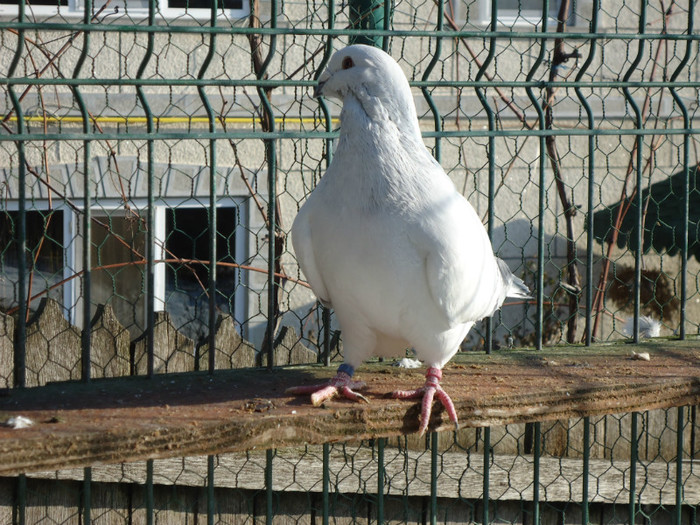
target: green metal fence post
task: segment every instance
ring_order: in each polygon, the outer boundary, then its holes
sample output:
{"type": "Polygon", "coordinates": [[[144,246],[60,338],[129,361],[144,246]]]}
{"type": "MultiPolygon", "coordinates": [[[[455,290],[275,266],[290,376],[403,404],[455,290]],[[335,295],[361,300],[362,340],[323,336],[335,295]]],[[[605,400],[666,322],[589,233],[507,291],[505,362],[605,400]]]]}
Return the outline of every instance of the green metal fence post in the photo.
{"type": "MultiPolygon", "coordinates": [[[[683,189],[683,205],[682,209],[683,219],[683,227],[681,245],[681,270],[679,335],[681,340],[686,338],[688,287],[688,270],[690,215],[690,134],[691,123],[686,105],[678,94],[673,84],[684,70],[690,58],[691,42],[687,41],[684,55],[677,67],[669,79],[671,83],[669,90],[682,115],[684,128],[686,132],[683,136],[683,150],[682,159],[685,175],[683,189]]],[[[687,34],[692,36],[694,23],[694,1],[689,1],[687,34]]],[[[693,174],[698,169],[694,167],[693,174]]]]}
{"type": "MultiPolygon", "coordinates": [[[[441,160],[441,140],[440,133],[443,127],[440,112],[436,105],[430,92],[427,87],[423,87],[422,92],[433,116],[434,129],[436,133],[433,155],[439,163],[441,160]]],[[[435,42],[435,51],[422,76],[424,82],[428,80],[434,68],[441,58],[442,42],[442,38],[436,35],[435,42]]],[[[444,24],[444,0],[437,0],[437,22],[436,27],[437,31],[442,31],[444,24]]]]}
{"type": "MultiPolygon", "coordinates": [[[[16,230],[16,242],[18,274],[17,281],[18,319],[15,337],[13,343],[13,379],[15,388],[24,388],[26,384],[26,331],[27,309],[26,222],[26,167],[25,144],[23,140],[17,140],[16,144],[18,155],[18,195],[19,203],[16,230]]],[[[22,136],[25,132],[24,115],[19,98],[15,92],[14,86],[10,84],[7,88],[17,120],[17,134],[22,136]]],[[[17,48],[7,72],[8,79],[14,75],[24,53],[25,47],[25,31],[21,27],[17,32],[17,48]]],[[[26,0],[18,0],[18,23],[24,23],[26,0]]],[[[25,515],[22,511],[22,523],[25,515]]],[[[26,480],[24,486],[26,490],[26,480]]]]}
{"type": "Polygon", "coordinates": [[[540,467],[541,445],[541,423],[537,421],[534,425],[533,458],[533,497],[532,501],[533,509],[533,525],[539,525],[540,521],[540,499],[539,495],[540,479],[540,467]]]}
{"type": "Polygon", "coordinates": [[[215,489],[215,456],[209,455],[207,458],[207,519],[207,525],[214,525],[215,521],[216,508],[215,489]]]}
{"type": "Polygon", "coordinates": [[[637,498],[636,485],[636,479],[638,455],[638,413],[634,411],[631,415],[630,457],[629,474],[629,505],[628,503],[629,524],[634,525],[636,516],[636,502],[637,498]]]}
{"type": "MultiPolygon", "coordinates": [[[[147,375],[151,378],[154,374],[154,342],[155,308],[155,237],[154,182],[154,141],[153,134],[155,130],[153,115],[148,100],[141,84],[136,85],[136,94],[146,116],[147,146],[147,199],[146,222],[146,307],[147,375]]],[[[151,30],[147,34],[147,43],[145,52],[136,75],[136,79],[142,79],[145,71],[153,55],[154,41],[155,34],[151,30]]],[[[156,0],[148,0],[148,28],[155,27],[156,0]]]]}
{"type": "Polygon", "coordinates": [[[329,499],[330,477],[330,446],[327,442],[322,445],[322,452],[323,456],[322,460],[323,464],[322,481],[322,525],[329,525],[329,499]]]}
{"type": "Polygon", "coordinates": [[[92,471],[90,467],[85,467],[83,471],[83,479],[81,495],[82,517],[82,524],[87,525],[91,524],[91,515],[92,499],[91,492],[92,471]]]}
{"type": "Polygon", "coordinates": [[[26,525],[27,485],[27,479],[25,474],[21,474],[17,479],[15,486],[15,490],[13,510],[13,525],[26,525]]]}
{"type": "Polygon", "coordinates": [[[590,464],[590,417],[583,417],[583,440],[582,463],[582,499],[581,503],[582,509],[582,525],[589,525],[589,486],[590,464]]]}
{"type": "Polygon", "coordinates": [[[490,467],[491,455],[490,432],[490,427],[485,427],[483,430],[483,494],[482,499],[483,503],[482,516],[482,524],[486,525],[490,522],[489,511],[490,493],[489,495],[490,483],[490,467]]]}
{"type": "Polygon", "coordinates": [[[274,494],[273,485],[273,460],[275,452],[273,449],[267,449],[266,452],[265,470],[264,475],[265,479],[266,501],[266,525],[272,525],[274,516],[273,501],[274,494]]]}
{"type": "Polygon", "coordinates": [[[364,44],[382,48],[386,50],[388,36],[370,36],[362,33],[367,30],[383,29],[390,23],[391,13],[387,13],[387,8],[391,9],[391,5],[390,0],[351,0],[349,3],[349,10],[348,14],[350,21],[350,27],[357,32],[350,35],[350,44],[364,44]]]}
{"type": "MultiPolygon", "coordinates": [[[[330,366],[331,358],[330,354],[331,348],[331,312],[328,307],[321,305],[323,333],[322,342],[323,347],[319,353],[319,361],[323,362],[325,366],[330,366]]],[[[314,75],[314,80],[316,83],[325,69],[333,52],[333,40],[327,37],[324,47],[324,55],[314,75]]],[[[323,115],[324,128],[328,133],[332,133],[332,118],[326,102],[321,96],[318,100],[319,106],[323,115]]],[[[327,0],[328,19],[327,24],[328,30],[333,30],[335,21],[335,0],[327,0]]],[[[325,139],[326,155],[326,160],[325,164],[326,168],[331,164],[333,153],[333,142],[332,138],[325,139]]],[[[324,516],[327,516],[327,510],[324,506],[324,516]]],[[[326,497],[323,501],[327,501],[326,497]]]]}
{"type": "MultiPolygon", "coordinates": [[[[267,310],[268,318],[266,333],[268,368],[272,368],[274,361],[273,343],[275,334],[276,323],[274,322],[277,315],[276,306],[277,285],[275,275],[275,271],[277,256],[276,250],[277,244],[277,197],[276,193],[277,183],[277,146],[274,134],[276,128],[274,111],[271,103],[263,87],[259,86],[257,90],[265,117],[269,127],[265,134],[264,142],[266,150],[268,198],[267,216],[268,222],[268,276],[267,280],[268,294],[268,306],[267,310]]],[[[257,74],[258,80],[264,79],[270,64],[275,55],[277,39],[274,31],[270,36],[268,52],[257,74]]],[[[270,0],[270,29],[277,29],[277,0],[270,0]]]]}
{"type": "Polygon", "coordinates": [[[383,24],[383,28],[386,33],[382,38],[382,43],[381,47],[385,52],[389,51],[390,36],[387,34],[391,27],[392,14],[393,8],[393,4],[392,0],[384,0],[383,24]]]}
{"type": "MultiPolygon", "coordinates": [[[[217,257],[217,155],[216,140],[212,138],[209,142],[209,209],[208,220],[209,264],[208,303],[209,310],[208,315],[208,370],[210,374],[214,372],[216,360],[216,337],[217,257]]],[[[216,117],[206,93],[204,85],[198,85],[198,92],[207,115],[209,132],[213,134],[216,130],[216,117]]],[[[211,62],[216,53],[216,33],[212,32],[209,36],[209,49],[198,75],[198,79],[203,80],[211,62]]],[[[217,0],[212,0],[210,15],[210,27],[217,27],[217,14],[218,4],[217,0]]]]}
{"type": "Polygon", "coordinates": [[[431,447],[430,496],[430,512],[429,516],[431,525],[435,525],[437,522],[437,508],[438,486],[438,461],[439,463],[438,449],[439,437],[437,432],[430,433],[431,439],[430,443],[431,447]]]}
{"type": "Polygon", "coordinates": [[[155,505],[154,492],[154,461],[150,458],[146,463],[146,481],[145,488],[146,520],[146,525],[153,525],[155,521],[154,510],[155,505]]]}
{"type": "MultiPolygon", "coordinates": [[[[635,136],[636,160],[636,184],[635,203],[637,207],[636,214],[636,239],[635,266],[634,273],[635,277],[634,298],[633,339],[634,343],[639,343],[639,329],[641,281],[643,238],[643,205],[642,198],[643,176],[643,135],[639,134],[635,136]]],[[[635,125],[638,130],[642,130],[644,126],[643,116],[638,105],[632,96],[628,86],[624,84],[623,91],[626,100],[634,112],[635,125]]],[[[635,73],[644,53],[645,40],[641,37],[638,41],[638,50],[635,58],[624,76],[623,81],[628,82],[633,74],[635,73]]],[[[640,35],[644,35],[646,31],[646,18],[647,0],[640,0],[640,11],[638,29],[640,35]]]]}
{"type": "MultiPolygon", "coordinates": [[[[546,135],[539,135],[539,149],[540,147],[538,178],[539,182],[538,203],[538,247],[536,289],[536,315],[535,328],[536,332],[535,345],[538,350],[542,350],[543,340],[544,308],[544,249],[545,223],[544,212],[546,204],[546,170],[547,158],[546,135]]],[[[536,72],[544,60],[547,40],[547,24],[549,13],[549,0],[543,0],[540,45],[540,51],[529,72],[526,81],[531,82],[536,72]]],[[[538,115],[539,129],[544,132],[546,128],[545,113],[541,103],[535,95],[532,86],[527,86],[526,92],[538,115]]]]}
{"type": "Polygon", "coordinates": [[[684,407],[677,407],[676,442],[676,462],[675,495],[675,507],[674,511],[675,525],[681,525],[683,512],[683,460],[684,454],[683,450],[684,446],[684,407]]]}
{"type": "MultiPolygon", "coordinates": [[[[594,262],[593,258],[594,248],[594,238],[593,215],[595,192],[595,136],[591,133],[588,137],[588,185],[586,227],[587,231],[586,244],[586,300],[585,304],[586,318],[584,341],[586,345],[592,345],[593,283],[593,276],[594,262]]],[[[581,82],[588,71],[597,50],[597,38],[591,38],[589,46],[589,52],[576,77],[576,82],[581,82]]],[[[588,129],[593,131],[595,126],[593,111],[586,97],[578,85],[574,90],[586,114],[588,129]]],[[[600,0],[594,0],[592,7],[592,16],[588,30],[593,34],[597,33],[598,19],[598,14],[600,7],[600,0]]],[[[587,517],[588,508],[586,503],[585,509],[587,517]]]]}
{"type": "Polygon", "coordinates": [[[379,438],[376,440],[377,450],[377,463],[378,467],[377,472],[377,525],[383,525],[384,521],[385,493],[384,487],[385,481],[385,463],[384,465],[385,457],[385,448],[386,438],[379,438]]]}
{"type": "MultiPolygon", "coordinates": [[[[475,92],[487,116],[489,133],[488,140],[488,206],[487,231],[490,239],[492,238],[494,226],[494,218],[493,201],[495,193],[495,138],[492,133],[496,128],[495,114],[485,94],[486,89],[481,82],[495,55],[497,40],[496,35],[498,20],[498,0],[491,0],[491,19],[489,28],[490,32],[488,53],[475,77],[475,92]]],[[[491,353],[493,346],[493,326],[492,317],[487,317],[485,325],[485,352],[491,353]]]]}
{"type": "MultiPolygon", "coordinates": [[[[92,273],[91,269],[92,263],[91,223],[92,219],[91,200],[91,140],[86,138],[83,142],[83,240],[82,251],[83,274],[82,281],[83,307],[81,338],[81,380],[90,381],[91,354],[90,350],[91,340],[90,333],[92,296],[91,291],[92,273]]],[[[82,68],[88,55],[90,43],[90,27],[93,4],[92,0],[85,0],[83,21],[87,27],[83,32],[83,45],[72,75],[75,80],[79,79],[82,68]]],[[[89,138],[91,122],[90,115],[78,84],[74,84],[72,90],[82,118],[82,126],[84,135],[89,138]]]]}

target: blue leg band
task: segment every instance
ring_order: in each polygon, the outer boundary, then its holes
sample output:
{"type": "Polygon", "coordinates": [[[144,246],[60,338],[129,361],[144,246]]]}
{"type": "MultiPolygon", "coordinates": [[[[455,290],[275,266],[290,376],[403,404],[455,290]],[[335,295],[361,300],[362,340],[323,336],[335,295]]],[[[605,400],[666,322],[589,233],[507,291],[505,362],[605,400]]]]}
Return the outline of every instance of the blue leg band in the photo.
{"type": "Polygon", "coordinates": [[[346,363],[344,363],[339,366],[337,371],[340,373],[341,372],[345,373],[349,376],[352,377],[354,373],[354,367],[346,363]]]}

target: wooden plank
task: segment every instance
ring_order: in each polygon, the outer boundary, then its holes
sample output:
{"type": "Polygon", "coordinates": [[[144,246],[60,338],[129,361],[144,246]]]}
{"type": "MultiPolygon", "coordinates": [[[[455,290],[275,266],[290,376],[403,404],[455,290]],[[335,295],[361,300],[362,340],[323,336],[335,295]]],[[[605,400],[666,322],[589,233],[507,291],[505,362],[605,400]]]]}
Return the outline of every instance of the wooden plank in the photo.
{"type": "MultiPolygon", "coordinates": [[[[386,393],[422,384],[421,372],[400,369],[380,363],[371,363],[358,370],[358,378],[367,382],[367,405],[334,399],[323,408],[311,407],[307,397],[290,396],[284,392],[288,386],[325,381],[334,375],[333,370],[316,365],[267,370],[257,369],[200,373],[159,375],[149,380],[144,378],[101,379],[88,383],[60,383],[37,388],[11,390],[10,395],[0,399],[0,419],[20,414],[37,422],[32,428],[17,430],[0,427],[0,475],[147,459],[241,451],[257,448],[282,447],[400,435],[417,431],[419,403],[385,398],[386,393]]],[[[459,354],[445,370],[443,385],[453,398],[462,426],[471,427],[554,420],[695,404],[700,403],[700,353],[697,340],[671,341],[656,340],[639,347],[624,345],[559,349],[549,352],[515,351],[489,355],[478,353],[459,354]],[[649,362],[629,359],[631,350],[650,352],[649,362]]],[[[441,430],[453,428],[440,405],[436,405],[430,429],[441,430]]]]}
{"type": "MultiPolygon", "coordinates": [[[[166,311],[157,311],[155,315],[155,322],[153,330],[154,344],[154,373],[159,374],[195,371],[195,342],[179,332],[172,322],[171,316],[166,311]]],[[[133,366],[136,374],[146,374],[148,365],[147,355],[148,343],[148,333],[144,332],[140,337],[134,340],[131,344],[133,356],[133,366]]]]}
{"type": "Polygon", "coordinates": [[[14,383],[13,373],[14,351],[13,343],[14,339],[14,319],[0,311],[0,388],[5,388],[12,387],[14,383]]]}
{"type": "Polygon", "coordinates": [[[43,298],[37,311],[27,326],[26,341],[26,386],[41,386],[53,381],[65,381],[79,378],[81,369],[81,335],[79,330],[68,322],[64,317],[61,305],[52,298],[43,298]]]}
{"type": "Polygon", "coordinates": [[[0,478],[0,523],[7,524],[16,522],[17,520],[13,521],[14,507],[16,503],[16,492],[17,480],[10,478],[0,478]]]}
{"type": "Polygon", "coordinates": [[[43,523],[57,523],[78,524],[81,520],[80,516],[81,510],[81,483],[75,482],[70,483],[64,482],[59,483],[43,480],[28,480],[27,485],[25,515],[25,522],[34,524],[43,523]]]}
{"type": "MultiPolygon", "coordinates": [[[[256,363],[256,351],[254,346],[250,343],[242,338],[236,329],[233,317],[229,315],[218,316],[216,326],[215,339],[216,343],[215,364],[215,369],[224,369],[254,367],[256,363]]],[[[209,364],[209,345],[207,340],[198,347],[198,370],[208,370],[209,364]]]]}
{"type": "Polygon", "coordinates": [[[95,378],[128,376],[130,372],[130,336],[128,331],[118,320],[111,306],[107,305],[99,305],[91,323],[91,376],[95,378]]]}
{"type": "MultiPolygon", "coordinates": [[[[345,494],[376,493],[378,464],[376,454],[368,447],[346,447],[333,446],[329,458],[330,491],[345,494]]],[[[273,460],[273,489],[277,492],[318,493],[322,491],[323,468],[320,447],[306,447],[302,449],[278,449],[273,460]]],[[[389,497],[428,497],[430,493],[430,453],[385,448],[385,494],[389,497]]],[[[482,499],[483,473],[482,454],[445,452],[440,455],[437,483],[440,497],[474,501],[482,499]]],[[[533,493],[532,477],[533,460],[531,455],[495,455],[490,466],[490,495],[496,501],[532,501],[533,493]]],[[[544,502],[582,502],[582,459],[545,457],[540,462],[540,500],[544,502]]],[[[265,454],[261,450],[244,454],[228,454],[217,457],[214,473],[216,487],[257,491],[264,491],[265,454]]],[[[629,498],[629,461],[597,459],[590,461],[589,480],[591,503],[626,503],[629,498]]],[[[642,461],[637,468],[637,486],[639,503],[651,505],[675,505],[675,463],[642,461]]],[[[200,487],[206,485],[207,459],[204,455],[192,457],[154,460],[154,484],[166,486],[170,485],[200,487]]],[[[131,464],[97,466],[92,469],[92,481],[144,484],[146,480],[145,461],[131,464]]],[[[684,464],[684,502],[691,505],[700,504],[700,477],[696,475],[700,465],[699,460],[686,460],[684,464]]],[[[32,478],[37,477],[68,480],[82,480],[83,468],[60,471],[28,474],[32,478]]]]}
{"type": "MultiPolygon", "coordinates": [[[[293,327],[287,326],[283,326],[273,344],[273,366],[281,366],[312,363],[318,362],[318,355],[313,351],[306,347],[293,327]]],[[[263,352],[259,354],[261,366],[267,366],[267,354],[263,352]]]]}

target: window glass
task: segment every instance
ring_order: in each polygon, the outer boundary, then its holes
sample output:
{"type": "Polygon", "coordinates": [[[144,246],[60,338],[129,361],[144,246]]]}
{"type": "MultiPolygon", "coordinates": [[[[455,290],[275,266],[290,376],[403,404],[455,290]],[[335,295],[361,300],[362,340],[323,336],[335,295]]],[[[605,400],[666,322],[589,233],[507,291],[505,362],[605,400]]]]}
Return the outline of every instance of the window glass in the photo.
{"type": "Polygon", "coordinates": [[[116,210],[108,214],[93,213],[93,223],[91,227],[91,261],[92,265],[91,280],[91,317],[95,313],[97,305],[108,304],[112,307],[118,320],[130,330],[132,336],[138,336],[145,329],[145,303],[143,293],[145,289],[145,267],[142,263],[146,257],[146,234],[143,221],[137,214],[120,210],[116,210]]]}
{"type": "MultiPolygon", "coordinates": [[[[498,0],[498,18],[500,23],[507,25],[516,25],[523,24],[528,25],[539,24],[541,20],[542,8],[542,4],[541,0],[498,0]]],[[[482,23],[490,23],[492,0],[482,0],[481,5],[481,19],[482,23]]],[[[559,10],[561,4],[561,0],[552,0],[549,4],[549,16],[552,21],[557,18],[559,10]]],[[[569,17],[567,22],[569,25],[573,24],[573,17],[569,17]]],[[[572,5],[575,9],[575,2],[570,3],[570,11],[571,13],[572,5]]]]}
{"type": "MultiPolygon", "coordinates": [[[[26,0],[25,4],[29,9],[33,6],[68,6],[68,0],[26,0]]],[[[19,0],[0,0],[0,4],[5,5],[10,5],[15,6],[19,4],[19,0]]]]}
{"type": "MultiPolygon", "coordinates": [[[[169,262],[166,267],[165,299],[166,309],[170,314],[176,327],[183,333],[196,340],[203,338],[208,332],[209,292],[209,214],[206,208],[185,208],[179,207],[166,209],[166,231],[165,258],[175,262],[169,262]]],[[[238,269],[230,264],[236,262],[235,231],[238,221],[236,208],[232,207],[217,207],[216,285],[217,293],[216,300],[217,314],[233,314],[233,298],[238,278],[238,269]]]]}
{"type": "MultiPolygon", "coordinates": [[[[63,210],[26,210],[26,240],[25,263],[28,270],[27,281],[28,293],[38,298],[29,304],[30,311],[34,311],[38,306],[40,297],[45,297],[47,289],[50,297],[60,301],[62,296],[63,285],[59,284],[64,278],[63,270],[65,265],[64,253],[63,210]]],[[[19,211],[0,211],[0,277],[0,310],[6,312],[18,306],[18,292],[17,285],[19,274],[19,254],[16,240],[19,217],[19,211]]]]}
{"type": "MultiPolygon", "coordinates": [[[[211,0],[168,0],[168,8],[197,9],[202,9],[211,10],[211,0]]],[[[219,0],[218,8],[228,10],[243,10],[243,0],[219,0]]]]}

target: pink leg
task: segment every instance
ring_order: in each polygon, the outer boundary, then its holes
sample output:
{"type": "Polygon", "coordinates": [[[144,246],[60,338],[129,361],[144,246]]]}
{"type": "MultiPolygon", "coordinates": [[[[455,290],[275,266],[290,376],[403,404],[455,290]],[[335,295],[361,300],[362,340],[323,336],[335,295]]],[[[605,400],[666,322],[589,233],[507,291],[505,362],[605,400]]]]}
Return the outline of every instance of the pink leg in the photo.
{"type": "Polygon", "coordinates": [[[451,421],[458,427],[458,419],[454,405],[450,397],[442,388],[439,383],[442,376],[442,372],[439,368],[433,367],[429,367],[426,373],[426,380],[424,386],[415,390],[399,391],[392,392],[392,397],[399,399],[412,399],[422,397],[422,403],[420,421],[419,434],[423,435],[427,429],[431,414],[434,395],[438,398],[445,408],[451,421]]]}
{"type": "Polygon", "coordinates": [[[341,396],[354,401],[358,401],[369,402],[366,398],[360,394],[354,391],[354,389],[361,389],[366,386],[364,382],[353,381],[350,375],[342,371],[338,371],[337,375],[326,384],[321,384],[306,386],[291,387],[286,390],[286,393],[297,394],[311,394],[311,401],[314,406],[319,406],[329,399],[337,396],[341,396]]]}

